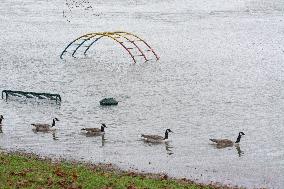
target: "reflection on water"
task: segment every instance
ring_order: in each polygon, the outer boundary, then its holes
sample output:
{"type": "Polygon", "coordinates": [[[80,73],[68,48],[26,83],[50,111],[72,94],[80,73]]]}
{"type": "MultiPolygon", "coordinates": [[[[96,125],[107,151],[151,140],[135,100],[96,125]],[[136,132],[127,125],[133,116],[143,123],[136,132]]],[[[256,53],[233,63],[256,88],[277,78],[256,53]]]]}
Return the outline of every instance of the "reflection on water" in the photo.
{"type": "Polygon", "coordinates": [[[57,135],[55,130],[49,131],[38,131],[34,128],[32,129],[33,133],[38,134],[43,134],[52,136],[52,139],[55,140],[59,140],[58,136],[57,135]]]}
{"type": "Polygon", "coordinates": [[[242,151],[239,145],[235,145],[237,152],[240,158],[242,155],[243,157],[244,151],[242,151]]]}
{"type": "Polygon", "coordinates": [[[52,135],[53,140],[59,140],[59,139],[56,135],[55,130],[54,132],[53,130],[52,135]]]}
{"type": "Polygon", "coordinates": [[[174,148],[172,144],[171,146],[171,143],[167,141],[165,142],[156,143],[154,142],[150,142],[146,140],[141,139],[143,140],[142,141],[146,144],[151,147],[163,145],[165,146],[166,153],[169,155],[170,155],[174,154],[172,149],[174,148]]]}
{"type": "Polygon", "coordinates": [[[169,144],[171,143],[169,142],[165,142],[165,147],[168,155],[170,155],[174,154],[172,150],[173,148],[173,146],[169,144]]]}
{"type": "Polygon", "coordinates": [[[86,132],[82,132],[79,134],[86,136],[87,137],[91,137],[89,138],[94,137],[101,137],[101,147],[104,147],[105,146],[105,142],[108,140],[105,138],[105,133],[96,133],[86,132]]]}
{"type": "Polygon", "coordinates": [[[2,126],[1,124],[0,127],[0,133],[3,133],[2,126]]]}
{"type": "MultiPolygon", "coordinates": [[[[13,96],[8,96],[10,97],[5,99],[5,101],[8,103],[17,103],[25,105],[43,106],[47,106],[54,107],[58,109],[60,109],[61,105],[61,102],[56,103],[56,101],[52,100],[45,99],[31,98],[19,97],[13,96]]],[[[40,92],[39,90],[38,92],[40,92]]]]}
{"type": "Polygon", "coordinates": [[[213,146],[217,149],[221,149],[233,147],[235,146],[235,148],[239,157],[243,156],[244,155],[244,151],[241,150],[240,144],[232,144],[224,145],[212,144],[213,143],[209,144],[213,146]]]}
{"type": "Polygon", "coordinates": [[[105,141],[106,141],[104,133],[101,137],[101,145],[102,143],[101,147],[104,147],[105,145],[105,141]]]}

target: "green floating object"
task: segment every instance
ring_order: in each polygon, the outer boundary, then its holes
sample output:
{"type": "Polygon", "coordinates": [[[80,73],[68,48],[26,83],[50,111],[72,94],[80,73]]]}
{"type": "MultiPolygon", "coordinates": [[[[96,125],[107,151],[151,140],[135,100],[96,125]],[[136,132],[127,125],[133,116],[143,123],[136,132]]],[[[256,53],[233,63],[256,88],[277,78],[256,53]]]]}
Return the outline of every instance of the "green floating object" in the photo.
{"type": "Polygon", "coordinates": [[[2,92],[2,100],[4,97],[4,93],[7,101],[9,96],[23,97],[28,98],[33,98],[44,99],[55,100],[57,104],[61,102],[61,96],[59,94],[43,93],[28,92],[20,91],[4,90],[2,92]]]}
{"type": "Polygon", "coordinates": [[[105,98],[100,101],[100,105],[105,106],[118,105],[118,101],[117,101],[113,98],[105,98]]]}

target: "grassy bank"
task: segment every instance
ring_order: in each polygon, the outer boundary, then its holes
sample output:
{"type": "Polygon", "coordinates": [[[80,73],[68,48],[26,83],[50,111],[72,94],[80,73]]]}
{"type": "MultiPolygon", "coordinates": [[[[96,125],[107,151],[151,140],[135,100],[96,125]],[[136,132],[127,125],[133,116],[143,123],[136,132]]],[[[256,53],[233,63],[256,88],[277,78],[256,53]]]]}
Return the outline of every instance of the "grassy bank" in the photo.
{"type": "Polygon", "coordinates": [[[43,160],[34,155],[8,153],[0,152],[0,188],[64,188],[68,189],[91,188],[89,189],[98,188],[104,188],[108,189],[117,188],[124,188],[130,189],[143,188],[188,188],[192,189],[215,188],[226,188],[228,187],[206,186],[193,183],[187,180],[180,180],[170,179],[165,175],[151,175],[128,172],[113,169],[105,165],[90,165],[78,163],[64,162],[53,162],[48,159],[43,160]]]}

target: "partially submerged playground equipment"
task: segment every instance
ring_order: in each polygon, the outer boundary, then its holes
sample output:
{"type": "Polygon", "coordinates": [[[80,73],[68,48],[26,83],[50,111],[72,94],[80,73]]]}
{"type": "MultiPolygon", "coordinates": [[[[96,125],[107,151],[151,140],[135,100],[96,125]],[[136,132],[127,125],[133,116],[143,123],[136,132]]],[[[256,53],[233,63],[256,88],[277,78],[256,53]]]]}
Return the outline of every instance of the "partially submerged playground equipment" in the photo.
{"type": "Polygon", "coordinates": [[[109,38],[120,44],[128,53],[131,57],[135,64],[136,62],[137,64],[137,57],[142,57],[146,61],[150,60],[150,57],[154,57],[157,61],[159,59],[158,55],[156,53],[151,47],[151,46],[142,39],[136,35],[126,32],[119,31],[115,32],[105,32],[89,33],[81,36],[74,40],[70,43],[67,46],[62,52],[60,56],[61,59],[63,59],[63,55],[67,53],[70,53],[74,58],[77,51],[83,52],[84,56],[93,44],[94,45],[99,39],[105,37],[109,38]]]}
{"type": "Polygon", "coordinates": [[[105,98],[100,101],[100,105],[105,106],[118,105],[118,101],[117,101],[113,98],[105,98]]]}
{"type": "Polygon", "coordinates": [[[4,98],[4,94],[5,94],[5,98],[7,102],[9,96],[11,96],[23,98],[33,98],[42,99],[55,100],[56,102],[56,104],[60,104],[61,100],[61,96],[59,94],[43,93],[28,92],[20,91],[4,90],[2,92],[2,99],[4,98]]]}

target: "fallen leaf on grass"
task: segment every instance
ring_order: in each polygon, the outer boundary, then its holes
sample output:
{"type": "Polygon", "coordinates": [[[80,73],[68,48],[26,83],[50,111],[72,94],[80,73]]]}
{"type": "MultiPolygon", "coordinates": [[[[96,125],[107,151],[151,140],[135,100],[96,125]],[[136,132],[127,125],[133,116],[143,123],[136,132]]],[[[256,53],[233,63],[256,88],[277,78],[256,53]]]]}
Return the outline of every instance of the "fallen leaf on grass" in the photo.
{"type": "Polygon", "coordinates": [[[137,177],[137,174],[134,172],[129,172],[125,175],[133,177],[137,177]]]}
{"type": "Polygon", "coordinates": [[[126,188],[128,189],[138,189],[133,185],[131,185],[126,188]]]}
{"type": "Polygon", "coordinates": [[[51,177],[48,177],[47,182],[47,186],[51,186],[53,183],[53,181],[51,177]]]}
{"type": "Polygon", "coordinates": [[[11,172],[10,175],[15,176],[22,176],[23,177],[27,175],[27,173],[33,172],[32,171],[32,169],[25,169],[19,172],[11,172]]]}
{"type": "Polygon", "coordinates": [[[167,180],[168,179],[168,175],[166,174],[164,175],[162,175],[161,178],[163,180],[167,180]]]}
{"type": "Polygon", "coordinates": [[[54,171],[54,175],[55,174],[60,177],[64,177],[67,175],[59,168],[58,168],[54,171]]]}
{"type": "Polygon", "coordinates": [[[56,183],[60,186],[62,187],[60,188],[67,188],[67,181],[65,180],[61,180],[56,183]]]}
{"type": "Polygon", "coordinates": [[[72,173],[72,178],[73,182],[76,182],[78,178],[78,174],[75,172],[72,173]]]}
{"type": "Polygon", "coordinates": [[[110,174],[105,172],[104,172],[99,175],[109,178],[110,176],[110,174]]]}
{"type": "Polygon", "coordinates": [[[68,189],[82,189],[82,186],[79,185],[78,187],[76,183],[73,183],[66,188],[68,189]]]}
{"type": "Polygon", "coordinates": [[[28,182],[30,181],[24,180],[20,181],[19,180],[16,184],[16,188],[19,188],[28,187],[30,183],[28,182]]]}

